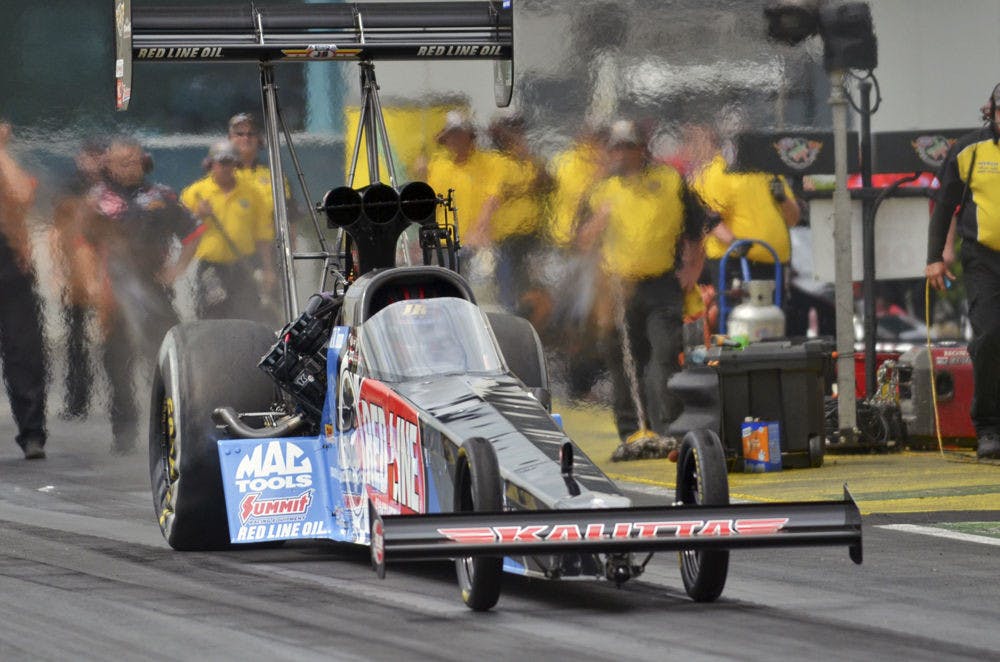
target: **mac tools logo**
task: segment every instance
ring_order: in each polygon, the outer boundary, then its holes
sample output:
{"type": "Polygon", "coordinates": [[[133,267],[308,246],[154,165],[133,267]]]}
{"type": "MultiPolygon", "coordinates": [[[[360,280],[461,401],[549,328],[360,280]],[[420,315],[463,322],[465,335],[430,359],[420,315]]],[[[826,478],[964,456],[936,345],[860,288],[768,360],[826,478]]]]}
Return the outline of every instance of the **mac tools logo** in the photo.
{"type": "Polygon", "coordinates": [[[241,493],[286,489],[307,488],[312,486],[312,467],[311,462],[302,449],[294,443],[286,442],[272,441],[265,444],[256,446],[251,453],[243,458],[238,465],[234,482],[241,493]]]}

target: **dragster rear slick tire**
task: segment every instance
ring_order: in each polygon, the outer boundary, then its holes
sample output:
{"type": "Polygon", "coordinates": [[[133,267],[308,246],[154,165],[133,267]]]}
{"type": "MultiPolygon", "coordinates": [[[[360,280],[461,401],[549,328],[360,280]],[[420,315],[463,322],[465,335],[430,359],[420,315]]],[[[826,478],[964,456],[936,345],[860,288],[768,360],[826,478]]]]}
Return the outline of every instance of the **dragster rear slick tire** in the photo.
{"type": "Polygon", "coordinates": [[[213,423],[212,410],[220,406],[230,406],[239,411],[267,411],[274,399],[274,387],[265,373],[257,368],[258,361],[273,342],[274,333],[262,324],[245,320],[204,320],[173,327],[166,335],[161,346],[153,385],[150,415],[149,448],[150,474],[155,513],[166,542],[176,550],[192,551],[226,548],[231,544],[216,440],[226,435],[213,423]]]}
{"type": "MultiPolygon", "coordinates": [[[[459,450],[456,466],[455,491],[455,511],[498,512],[502,511],[503,486],[495,451],[488,440],[476,436],[465,441],[459,450]]],[[[463,601],[470,608],[476,611],[487,611],[497,604],[500,595],[503,557],[466,557],[455,560],[457,578],[463,601]]]]}
{"type": "MultiPolygon", "coordinates": [[[[675,501],[685,504],[716,505],[729,505],[727,467],[721,439],[713,432],[708,430],[692,430],[685,435],[680,446],[678,458],[675,501]]],[[[727,579],[729,555],[729,550],[679,551],[679,567],[686,592],[695,602],[712,602],[722,594],[727,579]]]]}

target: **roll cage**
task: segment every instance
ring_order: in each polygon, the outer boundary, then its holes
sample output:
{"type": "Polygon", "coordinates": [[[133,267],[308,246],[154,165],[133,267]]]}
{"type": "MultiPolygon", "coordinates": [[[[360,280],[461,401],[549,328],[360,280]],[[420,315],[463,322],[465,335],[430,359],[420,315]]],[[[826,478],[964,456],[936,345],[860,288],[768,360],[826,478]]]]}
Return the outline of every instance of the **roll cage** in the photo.
{"type": "Polygon", "coordinates": [[[271,174],[276,238],[281,256],[284,309],[288,320],[299,315],[294,266],[295,260],[323,260],[324,266],[319,289],[324,291],[329,274],[345,285],[363,272],[393,265],[396,240],[409,223],[418,223],[425,265],[435,258],[457,270],[458,237],[447,219],[455,213],[450,201],[420,182],[399,188],[373,67],[378,60],[488,60],[494,62],[494,94],[498,107],[509,105],[513,83],[513,0],[323,3],[289,6],[266,5],[131,8],[131,0],[115,0],[116,60],[116,109],[127,110],[132,96],[132,61],[179,62],[255,62],[259,65],[264,135],[271,174]],[[346,187],[333,188],[309,214],[321,248],[317,253],[292,252],[283,184],[279,129],[284,136],[303,195],[312,202],[276,93],[274,64],[349,61],[360,64],[361,112],[346,187]],[[362,137],[365,141],[370,185],[351,195],[344,195],[353,185],[362,137]],[[317,215],[321,210],[327,214],[328,227],[337,229],[334,251],[329,248],[317,215]],[[438,204],[445,208],[445,227],[433,220],[438,204]],[[380,183],[380,153],[391,181],[380,183]],[[356,265],[351,252],[352,242],[359,255],[356,265]]]}

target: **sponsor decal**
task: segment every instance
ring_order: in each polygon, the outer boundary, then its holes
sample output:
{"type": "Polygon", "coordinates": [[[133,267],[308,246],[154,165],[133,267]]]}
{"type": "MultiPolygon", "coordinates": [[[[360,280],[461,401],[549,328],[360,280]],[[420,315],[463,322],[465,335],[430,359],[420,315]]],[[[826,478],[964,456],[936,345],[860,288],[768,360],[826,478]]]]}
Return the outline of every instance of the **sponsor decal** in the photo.
{"type": "Polygon", "coordinates": [[[425,511],[423,454],[416,413],[387,387],[373,380],[362,380],[357,406],[357,434],[360,438],[362,447],[361,470],[363,482],[373,491],[385,496],[391,502],[398,505],[401,513],[420,513],[425,511]]]}
{"type": "Polygon", "coordinates": [[[920,160],[929,166],[935,169],[939,168],[944,161],[948,151],[956,139],[948,139],[941,135],[925,135],[918,137],[911,142],[912,147],[920,160]]]}
{"type": "Polygon", "coordinates": [[[324,537],[330,537],[330,532],[324,521],[320,520],[287,522],[266,524],[255,524],[240,526],[234,542],[259,542],[271,540],[279,540],[311,537],[315,538],[324,537]]]}
{"type": "Polygon", "coordinates": [[[302,49],[282,49],[283,56],[290,59],[312,59],[316,60],[346,58],[353,58],[358,56],[361,52],[361,48],[351,48],[339,49],[335,44],[314,44],[302,49]]]}
{"type": "Polygon", "coordinates": [[[255,492],[270,490],[305,488],[312,486],[312,465],[310,460],[299,446],[291,442],[271,441],[266,444],[259,444],[248,454],[241,459],[237,468],[234,482],[240,493],[255,492]]]}
{"type": "Polygon", "coordinates": [[[136,59],[206,59],[221,58],[223,54],[222,47],[175,47],[171,48],[139,48],[136,54],[136,59]]]}
{"type": "Polygon", "coordinates": [[[451,541],[462,544],[518,543],[543,542],[572,542],[605,540],[714,537],[745,536],[774,534],[784,528],[789,518],[759,518],[755,519],[685,520],[666,520],[662,521],[606,523],[513,526],[491,526],[437,529],[438,533],[451,541]]]}
{"type": "Polygon", "coordinates": [[[823,142],[802,137],[784,137],[772,144],[780,159],[785,165],[797,170],[804,170],[814,163],[823,147],[823,142]]]}
{"type": "Polygon", "coordinates": [[[262,499],[260,493],[249,493],[241,500],[239,516],[241,524],[246,524],[251,518],[262,523],[287,520],[303,520],[313,499],[314,490],[310,489],[296,496],[262,499]]]}
{"type": "Polygon", "coordinates": [[[484,57],[484,58],[501,56],[502,51],[502,47],[498,45],[442,45],[438,46],[420,46],[417,51],[417,57],[484,57]]]}

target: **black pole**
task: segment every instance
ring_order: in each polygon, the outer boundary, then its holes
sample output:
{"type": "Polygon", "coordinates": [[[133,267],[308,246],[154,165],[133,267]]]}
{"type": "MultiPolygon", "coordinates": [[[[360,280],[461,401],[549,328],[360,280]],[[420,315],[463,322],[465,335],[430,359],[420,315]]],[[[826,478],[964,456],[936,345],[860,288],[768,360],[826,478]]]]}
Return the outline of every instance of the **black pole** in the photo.
{"type": "MultiPolygon", "coordinates": [[[[875,242],[873,201],[869,195],[863,195],[862,203],[863,284],[862,282],[864,325],[864,346],[866,397],[872,397],[875,393],[876,384],[875,353],[877,326],[875,299],[875,242]]],[[[865,80],[860,83],[861,111],[861,133],[860,137],[862,186],[866,189],[872,188],[871,92],[872,86],[870,81],[865,80]]]]}

